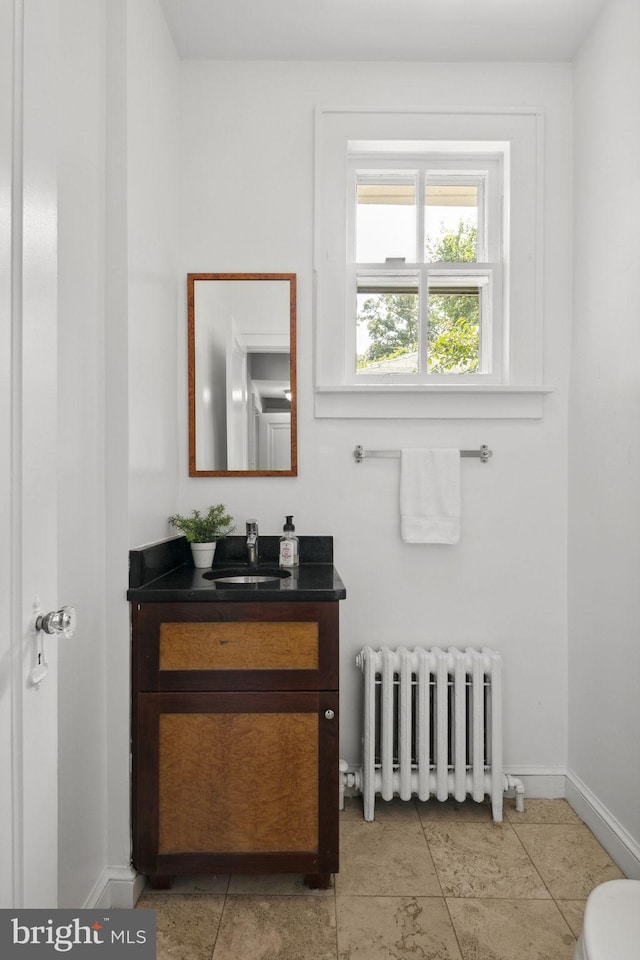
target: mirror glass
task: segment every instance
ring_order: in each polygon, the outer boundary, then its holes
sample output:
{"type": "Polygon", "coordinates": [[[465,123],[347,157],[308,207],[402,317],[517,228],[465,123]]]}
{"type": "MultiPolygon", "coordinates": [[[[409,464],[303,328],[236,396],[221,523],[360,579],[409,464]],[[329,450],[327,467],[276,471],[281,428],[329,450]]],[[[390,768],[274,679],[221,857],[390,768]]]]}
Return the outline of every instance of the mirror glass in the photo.
{"type": "Polygon", "coordinates": [[[189,476],[293,476],[297,475],[296,409],[296,274],[232,274],[188,274],[189,423],[189,476]]]}

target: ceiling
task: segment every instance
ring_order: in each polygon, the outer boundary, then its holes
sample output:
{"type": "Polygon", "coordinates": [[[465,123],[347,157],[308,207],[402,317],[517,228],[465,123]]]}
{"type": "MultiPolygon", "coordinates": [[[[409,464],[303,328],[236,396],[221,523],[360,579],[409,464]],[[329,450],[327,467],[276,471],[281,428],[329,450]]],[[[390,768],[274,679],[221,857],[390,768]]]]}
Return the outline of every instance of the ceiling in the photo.
{"type": "Polygon", "coordinates": [[[609,0],[159,0],[181,59],[248,60],[422,61],[571,61],[602,6],[609,0]]]}

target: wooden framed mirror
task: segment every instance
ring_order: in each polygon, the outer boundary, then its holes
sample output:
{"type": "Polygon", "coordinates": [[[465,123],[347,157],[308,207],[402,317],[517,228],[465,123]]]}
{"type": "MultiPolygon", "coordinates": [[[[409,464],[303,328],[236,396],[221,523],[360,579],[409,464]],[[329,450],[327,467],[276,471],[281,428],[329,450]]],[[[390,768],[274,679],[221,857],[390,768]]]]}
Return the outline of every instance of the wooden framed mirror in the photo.
{"type": "Polygon", "coordinates": [[[296,275],[259,273],[190,273],[188,279],[189,476],[297,476],[296,312],[296,275]]]}

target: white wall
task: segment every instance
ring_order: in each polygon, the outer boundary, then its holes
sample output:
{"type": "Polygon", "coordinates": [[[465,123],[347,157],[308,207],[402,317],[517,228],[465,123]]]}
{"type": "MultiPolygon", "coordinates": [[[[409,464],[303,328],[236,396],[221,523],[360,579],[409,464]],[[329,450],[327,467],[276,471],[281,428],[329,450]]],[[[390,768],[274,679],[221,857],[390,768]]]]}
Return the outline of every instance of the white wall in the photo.
{"type": "Polygon", "coordinates": [[[640,7],[636,0],[611,0],[594,28],[575,62],[575,293],[570,404],[569,563],[569,627],[570,779],[587,796],[636,851],[635,875],[640,876],[640,766],[637,761],[640,738],[640,633],[640,457],[637,450],[640,421],[640,329],[637,300],[638,250],[637,230],[640,219],[640,57],[640,7]]]}
{"type": "Polygon", "coordinates": [[[240,63],[191,62],[182,65],[180,225],[177,245],[179,284],[189,271],[290,271],[298,274],[299,476],[295,479],[189,479],[187,473],[186,297],[181,286],[179,305],[180,510],[224,501],[242,530],[245,518],[256,516],[265,535],[279,533],[285,513],[293,513],[298,534],[334,534],[336,565],[346,584],[348,599],[341,605],[342,657],[341,755],[354,765],[360,758],[359,700],[361,679],[353,664],[355,652],[365,643],[491,644],[504,654],[506,681],[505,763],[512,773],[564,773],[566,758],[567,700],[566,573],[566,421],[571,299],[571,70],[569,65],[240,63]],[[313,112],[315,104],[479,108],[540,107],[545,122],[545,382],[554,386],[542,421],[427,421],[315,420],[313,416],[312,363],[313,112]],[[354,462],[352,452],[358,442],[373,449],[407,446],[491,446],[495,455],[489,465],[463,460],[463,535],[458,547],[405,546],[399,538],[397,462],[385,461],[354,462]]]}
{"type": "Polygon", "coordinates": [[[105,301],[105,13],[103,0],[63,0],[59,5],[60,85],[58,189],[59,193],[59,428],[58,432],[59,600],[78,609],[78,627],[74,638],[59,643],[59,906],[82,905],[106,863],[107,770],[104,760],[106,738],[105,641],[105,372],[104,349],[105,301]]]}
{"type": "Polygon", "coordinates": [[[177,291],[175,270],[177,182],[176,173],[179,79],[177,55],[157,0],[136,0],[128,3],[127,43],[128,47],[127,76],[127,186],[129,281],[128,325],[129,331],[129,491],[130,545],[137,546],[166,536],[166,517],[175,512],[178,484],[178,456],[176,390],[177,291]]]}
{"type": "Polygon", "coordinates": [[[177,482],[175,218],[175,107],[178,89],[177,58],[156,0],[60,0],[60,45],[59,186],[60,254],[59,265],[60,459],[59,534],[60,598],[78,608],[79,622],[76,639],[60,646],[59,760],[60,764],[59,890],[60,906],[131,905],[129,741],[130,692],[129,687],[130,634],[127,598],[128,548],[166,535],[166,516],[176,508],[177,482]]]}

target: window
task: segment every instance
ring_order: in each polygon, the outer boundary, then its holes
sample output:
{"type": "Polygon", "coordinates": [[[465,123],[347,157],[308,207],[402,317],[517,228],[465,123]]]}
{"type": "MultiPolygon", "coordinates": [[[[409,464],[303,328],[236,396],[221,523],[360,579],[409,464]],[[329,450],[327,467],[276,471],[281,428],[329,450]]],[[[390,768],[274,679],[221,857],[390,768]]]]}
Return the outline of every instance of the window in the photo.
{"type": "Polygon", "coordinates": [[[446,145],[415,145],[416,152],[408,154],[405,145],[382,141],[365,151],[349,144],[349,201],[347,213],[346,285],[345,317],[353,323],[347,350],[347,381],[357,382],[366,377],[369,383],[451,381],[472,377],[495,380],[500,363],[502,258],[503,152],[472,144],[454,156],[446,145]]]}
{"type": "Polygon", "coordinates": [[[480,114],[341,110],[316,110],[316,194],[315,239],[316,301],[316,416],[417,417],[540,416],[543,387],[540,303],[540,173],[538,168],[539,116],[535,113],[480,114]]]}

